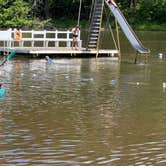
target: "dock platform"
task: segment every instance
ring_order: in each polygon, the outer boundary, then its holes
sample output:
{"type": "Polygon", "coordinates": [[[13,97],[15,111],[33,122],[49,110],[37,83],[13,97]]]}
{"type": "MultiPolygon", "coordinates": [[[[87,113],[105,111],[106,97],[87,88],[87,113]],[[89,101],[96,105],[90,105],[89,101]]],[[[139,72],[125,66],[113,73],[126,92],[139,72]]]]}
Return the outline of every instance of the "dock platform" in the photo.
{"type": "Polygon", "coordinates": [[[80,48],[77,50],[71,48],[65,47],[23,47],[25,48],[18,47],[14,47],[6,49],[5,49],[1,47],[0,50],[2,52],[6,51],[5,50],[10,52],[14,50],[16,50],[17,54],[19,54],[26,55],[24,54],[35,56],[39,56],[50,55],[54,57],[55,56],[59,56],[57,57],[64,56],[72,56],[87,57],[96,56],[97,53],[99,57],[101,56],[105,56],[114,57],[118,58],[119,51],[117,50],[113,50],[103,49],[96,51],[98,50],[86,50],[86,48],[80,48]]]}
{"type": "Polygon", "coordinates": [[[0,52],[10,52],[14,50],[16,51],[16,55],[17,54],[23,55],[26,54],[33,57],[49,55],[52,57],[88,57],[105,56],[114,57],[118,58],[119,56],[119,50],[109,49],[88,49],[88,50],[84,47],[82,45],[82,41],[80,38],[80,34],[79,32],[78,39],[78,50],[72,49],[72,45],[73,41],[72,32],[68,30],[66,31],[45,31],[47,30],[41,31],[33,31],[35,30],[27,31],[20,31],[22,38],[18,41],[15,37],[15,31],[11,29],[9,29],[5,31],[0,31],[0,52]]]}

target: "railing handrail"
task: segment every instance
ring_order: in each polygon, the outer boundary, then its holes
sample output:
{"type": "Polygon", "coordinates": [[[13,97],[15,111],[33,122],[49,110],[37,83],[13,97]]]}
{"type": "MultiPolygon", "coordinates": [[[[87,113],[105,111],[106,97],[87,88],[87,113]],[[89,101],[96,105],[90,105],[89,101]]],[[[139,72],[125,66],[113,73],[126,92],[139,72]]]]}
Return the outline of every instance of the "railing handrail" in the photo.
{"type": "MultiPolygon", "coordinates": [[[[44,39],[45,38],[50,38],[46,36],[46,34],[53,34],[57,34],[57,35],[55,35],[56,40],[57,39],[62,39],[60,38],[62,37],[58,37],[58,33],[59,34],[66,34],[66,39],[67,38],[72,38],[72,36],[70,37],[70,34],[72,34],[72,31],[70,30],[63,31],[61,30],[56,30],[52,31],[48,30],[50,31],[46,30],[20,30],[22,34],[29,34],[27,33],[35,35],[41,35],[39,34],[43,35],[45,34],[45,36],[43,36],[44,39]]],[[[10,35],[11,39],[13,38],[14,30],[10,29],[6,30],[0,31],[0,33],[5,33],[6,36],[6,34],[10,35]]],[[[80,40],[80,32],[79,30],[78,40],[80,40]]],[[[31,37],[22,37],[25,38],[33,38],[31,37]]],[[[2,40],[0,35],[0,39],[2,42],[3,38],[2,40]]],[[[62,38],[63,40],[65,37],[62,38]]],[[[38,38],[42,38],[42,37],[40,37],[38,38]]]]}
{"type": "MultiPolygon", "coordinates": [[[[6,42],[9,44],[6,44],[10,47],[14,46],[14,41],[19,42],[19,47],[24,47],[24,42],[30,41],[31,42],[31,46],[34,47],[34,42],[41,41],[43,42],[43,46],[48,46],[48,44],[49,40],[50,42],[54,41],[56,46],[60,47],[59,42],[65,42],[67,47],[71,47],[71,43],[73,39],[72,32],[71,30],[65,30],[67,31],[59,30],[55,30],[51,31],[45,30],[20,30],[22,37],[19,41],[15,39],[14,30],[10,28],[11,29],[0,31],[0,41],[6,42]],[[54,36],[49,36],[51,34],[54,36]],[[45,43],[46,41],[47,43],[45,43]]],[[[82,42],[80,39],[80,32],[79,30],[78,38],[79,46],[82,47],[82,42]]]]}

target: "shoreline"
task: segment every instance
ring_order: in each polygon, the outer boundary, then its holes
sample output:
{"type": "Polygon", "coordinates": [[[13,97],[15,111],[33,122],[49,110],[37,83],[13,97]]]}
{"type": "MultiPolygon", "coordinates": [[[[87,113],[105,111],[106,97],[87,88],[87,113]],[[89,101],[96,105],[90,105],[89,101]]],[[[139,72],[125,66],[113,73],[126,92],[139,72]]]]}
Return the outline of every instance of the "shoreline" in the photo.
{"type": "MultiPolygon", "coordinates": [[[[153,23],[155,24],[151,23],[135,24],[132,25],[129,23],[134,30],[139,31],[166,31],[166,24],[160,24],[162,25],[157,24],[153,23]]],[[[53,21],[52,26],[55,26],[57,28],[64,28],[68,29],[75,25],[77,25],[77,22],[73,20],[54,20],[54,23],[53,21]]],[[[89,21],[83,20],[81,21],[80,22],[80,27],[83,28],[87,28],[89,27],[88,22],[89,21]]]]}

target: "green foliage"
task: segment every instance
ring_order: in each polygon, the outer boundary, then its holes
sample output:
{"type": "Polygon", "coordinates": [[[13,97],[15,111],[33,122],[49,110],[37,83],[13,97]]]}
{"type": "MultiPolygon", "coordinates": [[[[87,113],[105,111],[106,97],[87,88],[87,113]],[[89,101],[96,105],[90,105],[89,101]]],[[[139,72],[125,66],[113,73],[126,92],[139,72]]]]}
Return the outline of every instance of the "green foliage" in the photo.
{"type": "Polygon", "coordinates": [[[162,24],[166,22],[166,16],[165,18],[166,12],[166,0],[141,0],[137,1],[137,5],[134,7],[130,7],[130,0],[123,0],[123,3],[122,0],[119,0],[119,1],[121,5],[121,9],[129,22],[133,24],[150,24],[148,23],[155,24],[162,24]]]}
{"type": "Polygon", "coordinates": [[[146,22],[150,22],[159,23],[159,24],[161,23],[165,23],[166,21],[166,16],[165,18],[166,12],[166,0],[145,0],[147,1],[141,0],[140,3],[140,7],[138,11],[139,13],[138,17],[142,19],[140,20],[146,20],[146,22]]]}
{"type": "Polygon", "coordinates": [[[154,31],[160,30],[161,31],[165,31],[166,29],[166,24],[159,24],[161,25],[157,24],[153,23],[154,24],[149,23],[151,24],[147,23],[145,24],[141,24],[136,26],[135,29],[143,31],[145,30],[154,31]]]}
{"type": "MultiPolygon", "coordinates": [[[[65,21],[63,26],[69,26],[71,22],[77,22],[79,6],[80,0],[48,0],[49,12],[49,19],[40,21],[41,17],[37,18],[32,18],[32,5],[36,0],[0,0],[0,28],[19,27],[44,27],[46,24],[50,24],[51,22],[56,23],[65,21]]],[[[166,21],[166,0],[115,0],[121,10],[131,25],[139,25],[139,27],[146,27],[145,24],[152,25],[156,25],[155,27],[159,27],[157,25],[161,25],[161,24],[165,25],[166,21]]],[[[88,20],[91,7],[92,0],[82,0],[81,20],[88,20]]]]}
{"type": "Polygon", "coordinates": [[[25,2],[22,0],[17,0],[13,1],[11,0],[4,3],[4,0],[1,0],[0,3],[1,8],[0,13],[0,22],[1,28],[16,27],[31,26],[33,22],[32,21],[29,17],[30,7],[29,9],[29,4],[25,2]]]}
{"type": "Polygon", "coordinates": [[[48,2],[50,2],[49,4],[50,14],[53,19],[58,19],[56,18],[63,19],[77,19],[79,4],[79,0],[51,0],[48,2]]]}

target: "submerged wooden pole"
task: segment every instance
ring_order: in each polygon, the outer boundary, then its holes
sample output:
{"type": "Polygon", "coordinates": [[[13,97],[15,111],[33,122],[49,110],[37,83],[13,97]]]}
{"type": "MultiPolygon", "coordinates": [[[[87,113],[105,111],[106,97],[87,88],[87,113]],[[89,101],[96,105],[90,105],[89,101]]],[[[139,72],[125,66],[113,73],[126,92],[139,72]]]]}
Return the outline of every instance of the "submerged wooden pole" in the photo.
{"type": "Polygon", "coordinates": [[[138,52],[136,52],[135,61],[134,59],[134,64],[138,63],[137,62],[138,52]]]}
{"type": "MultiPolygon", "coordinates": [[[[101,17],[100,20],[101,18],[100,23],[99,31],[97,45],[97,49],[96,58],[98,58],[99,51],[100,39],[101,30],[102,22],[102,15],[101,17]]],[[[102,0],[102,14],[103,14],[104,0],[102,0]]]]}
{"type": "Polygon", "coordinates": [[[117,37],[117,41],[119,53],[119,60],[121,60],[121,52],[120,45],[119,32],[117,20],[115,18],[116,31],[117,37]]]}

